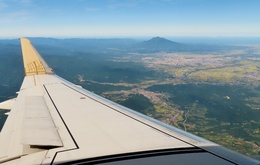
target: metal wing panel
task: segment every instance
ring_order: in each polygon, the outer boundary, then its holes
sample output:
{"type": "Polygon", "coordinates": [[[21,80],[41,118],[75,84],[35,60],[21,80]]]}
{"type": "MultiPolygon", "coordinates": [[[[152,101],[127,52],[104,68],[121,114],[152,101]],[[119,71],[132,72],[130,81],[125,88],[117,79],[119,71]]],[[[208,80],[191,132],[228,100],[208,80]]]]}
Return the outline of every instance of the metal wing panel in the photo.
{"type": "MultiPolygon", "coordinates": [[[[82,159],[93,158],[102,156],[153,150],[162,149],[199,148],[201,147],[205,153],[201,155],[201,159],[216,161],[216,164],[254,164],[258,161],[254,161],[234,152],[228,150],[212,142],[193,136],[185,135],[188,134],[169,127],[164,127],[164,124],[157,123],[152,119],[141,117],[144,116],[138,113],[133,113],[126,108],[109,101],[81,88],[77,88],[74,84],[69,83],[61,79],[60,83],[45,84],[45,88],[71,132],[79,148],[63,152],[59,152],[55,158],[55,162],[63,162],[82,159]]],[[[184,155],[174,157],[181,160],[179,157],[186,160],[184,155]]],[[[204,161],[197,161],[200,163],[193,163],[196,164],[200,164],[204,161]]],[[[188,162],[193,162],[190,158],[188,162]]]]}
{"type": "Polygon", "coordinates": [[[80,93],[84,91],[76,91],[66,84],[61,83],[59,84],[44,85],[50,97],[53,101],[63,120],[65,121],[68,128],[79,147],[77,150],[59,154],[58,157],[63,154],[62,159],[79,159],[85,157],[92,157],[106,155],[123,153],[156,149],[173,148],[187,148],[192,146],[184,142],[167,135],[137,120],[133,116],[131,117],[124,114],[120,113],[105,103],[106,102],[101,103],[96,100],[94,96],[90,97],[85,93],[80,93]],[[65,154],[75,155],[71,157],[65,154]]]}
{"type": "Polygon", "coordinates": [[[23,125],[22,130],[21,143],[24,144],[40,146],[63,146],[55,125],[54,124],[48,108],[43,97],[41,96],[27,96],[25,99],[25,113],[23,119],[23,125]]]}

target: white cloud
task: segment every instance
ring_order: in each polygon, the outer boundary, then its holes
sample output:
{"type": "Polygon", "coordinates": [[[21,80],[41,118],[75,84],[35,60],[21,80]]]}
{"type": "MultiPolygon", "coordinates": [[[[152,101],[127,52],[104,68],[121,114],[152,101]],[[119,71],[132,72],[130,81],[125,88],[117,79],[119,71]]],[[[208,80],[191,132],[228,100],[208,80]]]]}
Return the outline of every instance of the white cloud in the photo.
{"type": "Polygon", "coordinates": [[[100,9],[96,8],[89,7],[84,10],[87,12],[95,12],[99,10],[100,9]]]}
{"type": "Polygon", "coordinates": [[[8,17],[12,18],[16,18],[20,20],[23,20],[28,18],[29,16],[29,14],[25,11],[19,11],[15,12],[7,14],[8,17]]]}
{"type": "Polygon", "coordinates": [[[108,4],[108,8],[112,9],[123,8],[131,8],[136,6],[141,3],[145,1],[146,0],[131,0],[129,1],[113,1],[108,4]]]}
{"type": "Polygon", "coordinates": [[[23,4],[27,5],[28,4],[32,4],[32,1],[34,0],[7,0],[5,1],[11,2],[23,4]]]}
{"type": "Polygon", "coordinates": [[[0,19],[0,24],[6,24],[13,23],[22,22],[27,20],[31,17],[28,12],[24,11],[15,11],[17,12],[7,13],[2,17],[0,19]]]}
{"type": "Polygon", "coordinates": [[[21,3],[26,4],[31,4],[32,2],[32,0],[20,0],[21,3]]]}
{"type": "MultiPolygon", "coordinates": [[[[121,1],[113,0],[108,3],[108,8],[112,9],[125,8],[131,8],[139,6],[145,6],[153,4],[154,6],[154,4],[158,4],[159,0],[127,0],[121,1]]],[[[176,0],[161,0],[161,2],[166,2],[166,3],[170,2],[174,2],[176,0]]]]}

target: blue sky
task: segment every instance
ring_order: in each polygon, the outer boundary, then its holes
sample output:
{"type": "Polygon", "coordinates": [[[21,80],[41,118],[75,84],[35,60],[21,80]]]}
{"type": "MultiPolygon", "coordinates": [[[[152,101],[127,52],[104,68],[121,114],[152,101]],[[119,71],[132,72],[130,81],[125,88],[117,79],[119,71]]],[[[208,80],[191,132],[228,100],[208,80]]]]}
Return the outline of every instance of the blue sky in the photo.
{"type": "Polygon", "coordinates": [[[203,37],[207,36],[212,37],[235,36],[260,36],[260,0],[0,0],[0,38],[21,37],[135,37],[139,36],[143,37],[148,36],[188,36],[203,37]]]}

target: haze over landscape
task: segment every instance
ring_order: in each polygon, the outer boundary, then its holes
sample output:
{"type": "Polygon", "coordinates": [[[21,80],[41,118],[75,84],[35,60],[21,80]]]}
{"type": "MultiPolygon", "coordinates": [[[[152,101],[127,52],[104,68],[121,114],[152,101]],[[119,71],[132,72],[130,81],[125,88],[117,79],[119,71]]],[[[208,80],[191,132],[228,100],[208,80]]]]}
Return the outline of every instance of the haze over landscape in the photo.
{"type": "MultiPolygon", "coordinates": [[[[260,155],[260,149],[260,46],[260,0],[220,0],[216,1],[206,0],[123,0],[62,0],[0,0],[0,102],[16,96],[24,77],[19,37],[28,37],[36,48],[58,75],[68,80],[104,97],[164,122],[210,140],[247,155],[260,155]]],[[[0,111],[0,129],[6,118],[5,111],[0,111]]]]}

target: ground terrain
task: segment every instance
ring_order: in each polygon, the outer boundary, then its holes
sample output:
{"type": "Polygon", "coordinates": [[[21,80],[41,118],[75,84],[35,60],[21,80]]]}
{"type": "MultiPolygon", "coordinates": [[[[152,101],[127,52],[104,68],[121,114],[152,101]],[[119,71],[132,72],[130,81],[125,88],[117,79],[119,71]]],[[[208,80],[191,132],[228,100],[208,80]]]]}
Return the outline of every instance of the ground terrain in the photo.
{"type": "MultiPolygon", "coordinates": [[[[203,137],[217,143],[247,155],[260,155],[260,45],[237,45],[227,46],[211,45],[189,46],[169,42],[157,37],[152,40],[140,44],[133,40],[100,40],[68,39],[64,40],[35,38],[31,41],[58,75],[68,80],[100,95],[171,125],[203,137]],[[165,43],[171,48],[165,49],[165,45],[161,46],[157,43],[165,43]],[[177,51],[176,46],[180,47],[177,51]]],[[[19,90],[23,77],[23,69],[19,41],[0,41],[0,101],[17,96],[14,93],[19,90]]],[[[3,110],[0,115],[0,126],[2,125],[6,117],[3,110]]]]}
{"type": "Polygon", "coordinates": [[[136,110],[135,104],[130,104],[129,101],[138,102],[133,98],[142,96],[146,98],[153,104],[152,108],[148,106],[146,111],[142,110],[141,112],[167,123],[188,131],[245,154],[254,155],[259,154],[260,150],[260,134],[259,130],[260,122],[259,118],[260,114],[260,92],[259,88],[260,82],[260,60],[259,51],[252,52],[252,50],[231,50],[233,51],[210,54],[174,53],[136,54],[130,55],[128,61],[139,61],[149,68],[167,76],[163,78],[154,77],[154,79],[144,80],[137,84],[125,84],[125,86],[131,86],[131,89],[115,91],[107,91],[102,93],[102,95],[136,110]]]}

